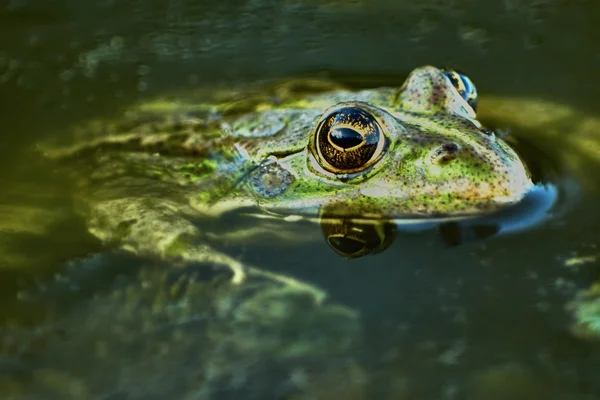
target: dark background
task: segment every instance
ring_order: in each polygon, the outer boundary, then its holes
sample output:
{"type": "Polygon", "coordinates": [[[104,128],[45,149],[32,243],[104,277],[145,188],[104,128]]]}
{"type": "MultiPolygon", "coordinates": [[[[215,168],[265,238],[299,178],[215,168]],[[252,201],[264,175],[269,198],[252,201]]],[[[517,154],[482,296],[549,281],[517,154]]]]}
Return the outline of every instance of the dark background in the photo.
{"type": "Polygon", "coordinates": [[[597,40],[600,23],[600,6],[595,1],[537,0],[483,1],[479,0],[369,1],[216,1],[212,0],[128,1],[5,0],[0,6],[0,111],[4,127],[9,121],[13,134],[3,135],[11,142],[22,143],[41,133],[43,127],[110,112],[133,99],[170,89],[224,82],[230,83],[326,71],[358,83],[373,82],[400,84],[410,69],[423,64],[450,66],[468,73],[477,84],[481,93],[535,95],[595,111],[597,104],[597,72],[600,62],[597,40]]]}
{"type": "MultiPolygon", "coordinates": [[[[31,219],[50,228],[7,236],[7,225],[0,225],[0,245],[9,244],[9,265],[57,266],[77,249],[99,250],[98,244],[87,236],[81,220],[60,217],[57,226],[52,217],[65,210],[68,200],[56,194],[61,185],[33,166],[37,160],[27,151],[37,140],[81,120],[117,113],[123,106],[147,97],[197,87],[238,84],[281,77],[325,74],[357,86],[400,85],[409,71],[422,64],[454,67],[470,75],[481,95],[536,98],[567,105],[595,117],[599,106],[600,32],[600,3],[592,0],[418,0],[325,1],[217,0],[124,1],[114,0],[5,0],[0,3],[0,176],[3,191],[0,206],[24,204],[48,190],[53,193],[47,224],[35,214],[31,219]],[[13,260],[25,255],[38,258],[22,264],[13,260]]],[[[571,316],[564,307],[578,289],[589,286],[598,276],[597,261],[567,269],[564,261],[573,256],[598,254],[597,188],[586,187],[570,192],[572,203],[547,223],[522,233],[447,250],[433,232],[399,237],[390,249],[378,256],[347,262],[330,251],[323,242],[295,246],[230,248],[246,261],[293,273],[327,288],[338,302],[362,309],[371,339],[364,350],[375,375],[397,370],[417,383],[422,398],[440,399],[452,380],[466,381],[480,370],[515,364],[519,372],[500,375],[494,387],[510,387],[505,398],[600,399],[600,385],[597,381],[600,353],[596,342],[578,341],[568,331],[571,316]],[[458,344],[460,362],[447,366],[437,360],[458,344]]],[[[2,316],[26,313],[14,306],[16,275],[3,269],[0,280],[2,316]]],[[[586,159],[577,171],[590,177],[599,173],[597,160],[586,159]]],[[[578,176],[566,176],[572,187],[577,187],[578,176]]],[[[542,132],[535,133],[536,140],[545,140],[542,132]]],[[[484,392],[478,399],[491,399],[484,392]]]]}

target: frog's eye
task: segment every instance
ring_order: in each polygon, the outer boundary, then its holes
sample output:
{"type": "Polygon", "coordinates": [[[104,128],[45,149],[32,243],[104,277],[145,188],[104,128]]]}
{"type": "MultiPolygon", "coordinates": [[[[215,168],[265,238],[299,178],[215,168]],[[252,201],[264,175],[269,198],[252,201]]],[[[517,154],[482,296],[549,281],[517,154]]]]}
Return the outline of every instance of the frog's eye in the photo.
{"type": "Polygon", "coordinates": [[[333,173],[353,173],[362,171],[375,163],[382,156],[385,140],[377,120],[368,112],[358,107],[341,107],[324,116],[319,123],[314,135],[313,152],[320,165],[326,170],[333,173]]]}
{"type": "Polygon", "coordinates": [[[478,99],[476,88],[472,81],[465,75],[453,70],[447,69],[443,71],[444,75],[449,79],[453,86],[464,100],[470,105],[473,111],[477,111],[478,99]]]}

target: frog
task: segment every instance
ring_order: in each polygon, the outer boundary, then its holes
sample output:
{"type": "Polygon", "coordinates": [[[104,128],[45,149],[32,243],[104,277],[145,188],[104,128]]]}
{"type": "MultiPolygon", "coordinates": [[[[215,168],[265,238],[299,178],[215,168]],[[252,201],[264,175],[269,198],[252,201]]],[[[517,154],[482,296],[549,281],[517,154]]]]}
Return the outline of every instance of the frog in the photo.
{"type": "MultiPolygon", "coordinates": [[[[18,395],[30,388],[59,397],[96,398],[101,395],[119,398],[160,398],[171,395],[181,398],[218,398],[219,394],[263,399],[267,389],[296,398],[347,398],[349,393],[366,393],[366,372],[356,360],[361,337],[360,312],[330,299],[326,290],[313,283],[257,265],[249,265],[219,249],[218,243],[260,237],[301,240],[292,227],[300,221],[320,223],[333,249],[343,256],[358,256],[386,249],[395,227],[422,222],[445,223],[489,217],[523,201],[535,187],[525,162],[503,138],[484,126],[476,117],[478,93],[468,76],[451,69],[423,66],[412,71],[400,87],[352,90],[336,83],[306,80],[282,82],[251,97],[235,92],[215,93],[211,101],[200,101],[201,93],[161,98],[132,106],[114,120],[89,120],[58,140],[37,146],[56,171],[73,182],[74,207],[85,219],[89,233],[120,254],[140,261],[138,267],[90,300],[86,298],[65,315],[52,316],[37,333],[8,328],[2,332],[4,363],[11,366],[2,381],[18,395]],[[64,337],[68,338],[74,351],[64,349],[64,337]]],[[[126,270],[108,254],[101,253],[76,261],[73,270],[102,271],[113,268],[120,277],[126,270]]],[[[23,293],[24,302],[35,298],[23,293]]]]}
{"type": "Polygon", "coordinates": [[[190,219],[217,220],[230,213],[244,210],[263,219],[312,220],[355,218],[374,220],[391,219],[405,226],[412,221],[451,221],[487,215],[519,202],[534,186],[525,163],[506,142],[476,119],[477,91],[469,78],[455,71],[426,66],[414,70],[400,88],[380,88],[357,91],[310,82],[282,84],[256,99],[230,98],[213,103],[197,103],[194,99],[160,100],[143,103],[125,111],[116,121],[96,121],[77,130],[75,145],[42,148],[46,157],[62,160],[78,160],[81,164],[74,179],[81,182],[78,195],[91,233],[104,241],[112,241],[131,252],[191,260],[208,258],[233,270],[235,283],[244,281],[245,268],[234,260],[205,248],[206,239],[220,236],[194,226],[190,219]],[[317,93],[306,95],[302,90],[317,93]]]}

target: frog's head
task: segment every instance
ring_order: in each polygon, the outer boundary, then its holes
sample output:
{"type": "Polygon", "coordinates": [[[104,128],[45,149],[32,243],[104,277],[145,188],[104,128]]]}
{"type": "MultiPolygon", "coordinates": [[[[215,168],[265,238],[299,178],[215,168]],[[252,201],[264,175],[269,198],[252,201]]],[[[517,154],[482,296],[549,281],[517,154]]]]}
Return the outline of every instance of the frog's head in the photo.
{"type": "Polygon", "coordinates": [[[394,218],[415,217],[447,217],[482,214],[518,202],[532,186],[526,167],[514,151],[492,132],[483,128],[475,118],[477,97],[475,88],[468,78],[453,71],[446,71],[431,67],[422,67],[412,72],[402,87],[387,97],[373,90],[373,101],[365,100],[364,92],[359,101],[344,101],[328,108],[317,120],[303,151],[278,158],[271,164],[262,167],[262,182],[277,182],[277,194],[258,199],[262,207],[276,212],[315,213],[325,204],[334,204],[340,215],[383,216],[394,218]]]}

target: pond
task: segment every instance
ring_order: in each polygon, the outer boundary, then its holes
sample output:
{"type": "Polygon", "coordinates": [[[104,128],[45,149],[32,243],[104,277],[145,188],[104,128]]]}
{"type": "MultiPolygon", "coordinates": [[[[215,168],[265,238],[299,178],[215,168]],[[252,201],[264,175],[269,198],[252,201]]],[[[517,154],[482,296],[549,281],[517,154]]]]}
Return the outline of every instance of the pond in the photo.
{"type": "MultiPolygon", "coordinates": [[[[484,1],[297,0],[173,1],[45,1],[11,0],[0,9],[0,174],[4,186],[0,194],[0,395],[7,399],[165,399],[555,399],[584,400],[600,398],[600,259],[599,236],[600,117],[598,107],[600,52],[593,38],[600,34],[600,6],[591,1],[522,0],[484,1]],[[354,90],[401,86],[413,69],[426,65],[456,69],[473,80],[479,95],[476,118],[515,148],[524,159],[536,186],[515,208],[485,218],[411,224],[334,218],[330,225],[321,213],[319,223],[303,218],[255,218],[253,208],[224,211],[214,220],[185,225],[192,214],[167,211],[183,192],[171,185],[158,202],[152,197],[161,173],[159,158],[137,152],[135,168],[110,156],[132,144],[122,139],[90,148],[74,163],[53,163],[46,143],[106,137],[102,120],[123,128],[128,110],[165,108],[235,98],[237,108],[265,106],[263,88],[277,82],[302,98],[342,87],[354,90]],[[95,201],[116,193],[117,201],[143,192],[146,202],[126,202],[103,215],[86,215],[80,191],[83,180],[107,178],[113,185],[86,194],[95,201]],[[201,227],[200,244],[176,261],[168,257],[190,243],[177,241],[162,252],[164,220],[183,233],[201,227]],[[148,252],[136,244],[123,245],[139,220],[122,225],[134,203],[136,215],[157,223],[143,229],[148,252]],[[130,183],[124,193],[110,170],[95,167],[98,160],[108,159],[130,183]]],[[[213,117],[212,107],[188,109],[203,122],[213,117]]],[[[185,179],[193,180],[205,164],[185,165],[185,179]]]]}

